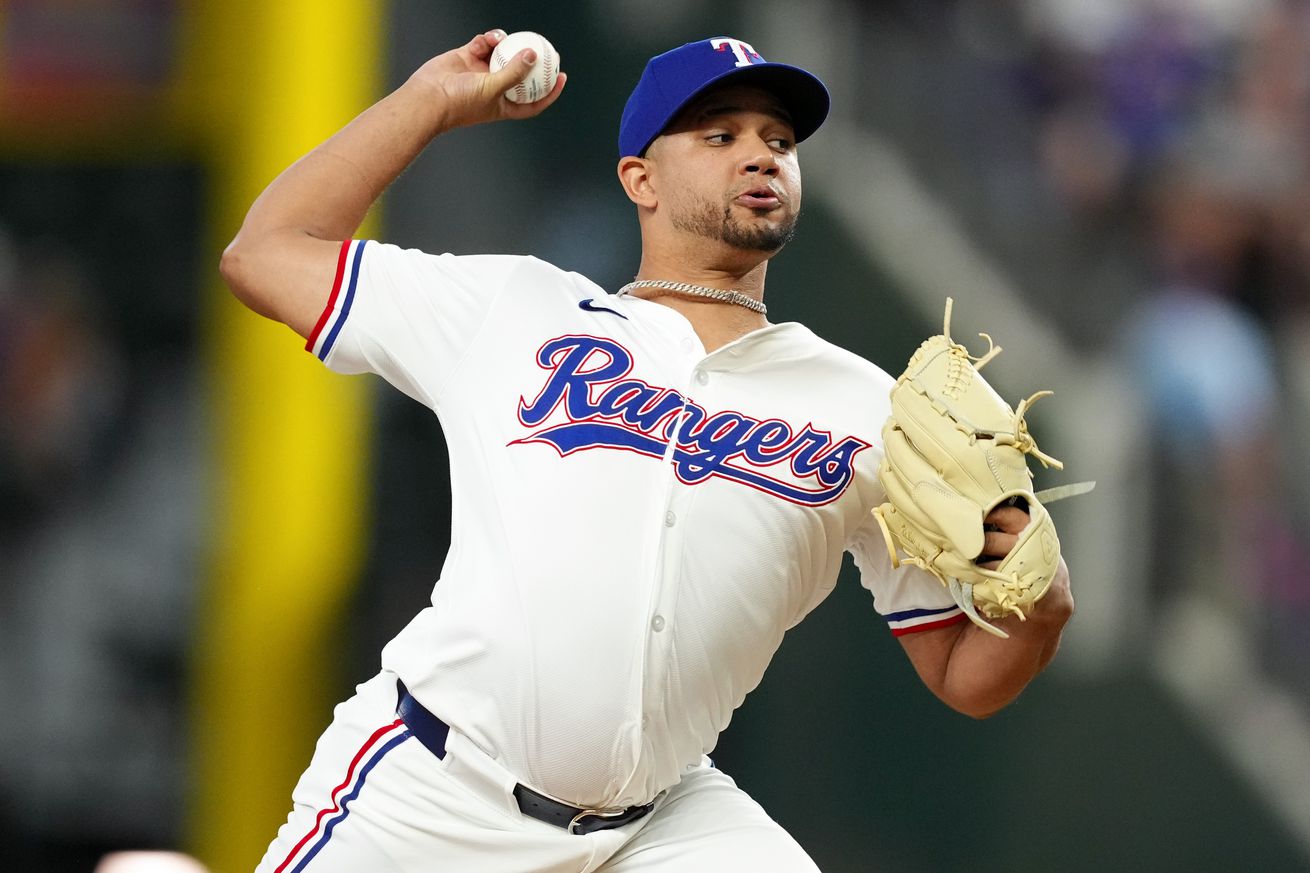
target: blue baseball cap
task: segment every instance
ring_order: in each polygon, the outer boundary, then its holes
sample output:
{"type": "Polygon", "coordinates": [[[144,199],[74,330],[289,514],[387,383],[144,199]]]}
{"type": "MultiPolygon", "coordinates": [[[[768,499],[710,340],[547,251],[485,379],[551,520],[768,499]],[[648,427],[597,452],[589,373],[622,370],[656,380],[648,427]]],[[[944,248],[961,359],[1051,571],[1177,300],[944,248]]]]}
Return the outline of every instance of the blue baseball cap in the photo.
{"type": "Polygon", "coordinates": [[[803,141],[820,127],[829,112],[830,98],[825,85],[814,75],[798,67],[768,62],[749,44],[731,37],[716,37],[686,44],[652,58],[646,66],[623,111],[618,140],[620,157],[641,155],[688,103],[714,85],[728,82],[761,87],[776,96],[790,115],[797,142],[803,141]]]}

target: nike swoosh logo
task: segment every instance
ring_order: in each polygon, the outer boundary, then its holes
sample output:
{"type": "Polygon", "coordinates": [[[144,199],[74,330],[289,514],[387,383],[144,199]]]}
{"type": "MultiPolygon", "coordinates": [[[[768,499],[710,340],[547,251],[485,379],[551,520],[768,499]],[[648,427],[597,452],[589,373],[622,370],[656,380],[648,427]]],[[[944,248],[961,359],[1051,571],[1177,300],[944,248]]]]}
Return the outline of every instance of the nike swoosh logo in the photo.
{"type": "Polygon", "coordinates": [[[603,312],[615,315],[627,321],[627,316],[614,310],[595,304],[592,298],[583,299],[579,304],[579,308],[585,311],[594,312],[603,312]]]}

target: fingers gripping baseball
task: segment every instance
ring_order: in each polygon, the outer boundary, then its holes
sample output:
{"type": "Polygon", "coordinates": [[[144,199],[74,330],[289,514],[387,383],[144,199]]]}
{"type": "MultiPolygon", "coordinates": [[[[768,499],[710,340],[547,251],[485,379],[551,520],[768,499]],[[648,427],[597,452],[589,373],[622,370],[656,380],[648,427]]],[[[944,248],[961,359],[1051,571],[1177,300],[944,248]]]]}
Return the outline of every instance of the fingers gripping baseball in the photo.
{"type": "Polygon", "coordinates": [[[559,72],[553,89],[543,98],[531,103],[514,103],[507,95],[514,91],[520,82],[530,74],[537,59],[537,54],[531,49],[525,49],[520,52],[504,67],[488,76],[488,87],[499,101],[499,107],[502,117],[514,119],[532,117],[547,109],[558,97],[563,88],[567,75],[559,72]]]}
{"type": "Polygon", "coordinates": [[[412,81],[423,87],[434,89],[438,98],[444,102],[444,128],[448,129],[500,120],[529,118],[542,112],[557,100],[568,76],[559,73],[553,90],[543,99],[527,104],[515,104],[504,96],[527,76],[536,60],[535,52],[529,49],[519,52],[502,68],[493,72],[490,67],[491,57],[496,47],[506,36],[504,30],[494,29],[477,35],[466,44],[436,57],[424,64],[412,77],[412,81]]]}
{"type": "MultiPolygon", "coordinates": [[[[510,71],[513,75],[507,87],[496,88],[506,99],[517,104],[532,104],[540,102],[552,93],[558,81],[559,56],[553,45],[542,35],[529,31],[520,31],[506,36],[495,45],[489,63],[490,70],[494,74],[510,71]]],[[[505,85],[503,80],[496,85],[505,85]]]]}

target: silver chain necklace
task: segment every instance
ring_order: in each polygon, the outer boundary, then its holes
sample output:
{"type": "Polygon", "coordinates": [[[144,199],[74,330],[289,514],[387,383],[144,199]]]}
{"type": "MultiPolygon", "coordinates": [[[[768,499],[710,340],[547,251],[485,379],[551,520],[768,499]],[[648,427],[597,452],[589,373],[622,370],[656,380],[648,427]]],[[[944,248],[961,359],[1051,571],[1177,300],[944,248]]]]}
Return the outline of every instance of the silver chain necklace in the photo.
{"type": "Polygon", "coordinates": [[[764,303],[736,290],[725,290],[665,280],[639,280],[627,284],[618,290],[617,296],[624,296],[630,293],[633,289],[643,287],[652,287],[689,295],[703,297],[717,301],[742,306],[761,315],[767,315],[767,309],[764,303]]]}

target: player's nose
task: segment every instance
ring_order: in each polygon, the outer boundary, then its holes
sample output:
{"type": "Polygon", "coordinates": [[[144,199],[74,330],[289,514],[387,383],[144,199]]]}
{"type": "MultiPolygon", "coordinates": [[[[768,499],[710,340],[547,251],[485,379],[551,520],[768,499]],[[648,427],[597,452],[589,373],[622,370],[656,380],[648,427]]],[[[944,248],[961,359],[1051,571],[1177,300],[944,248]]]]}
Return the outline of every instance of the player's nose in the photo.
{"type": "Polygon", "coordinates": [[[746,149],[745,154],[739,163],[739,171],[743,174],[762,174],[770,177],[776,176],[779,171],[779,166],[772,148],[761,138],[753,137],[750,142],[750,148],[746,149]]]}

